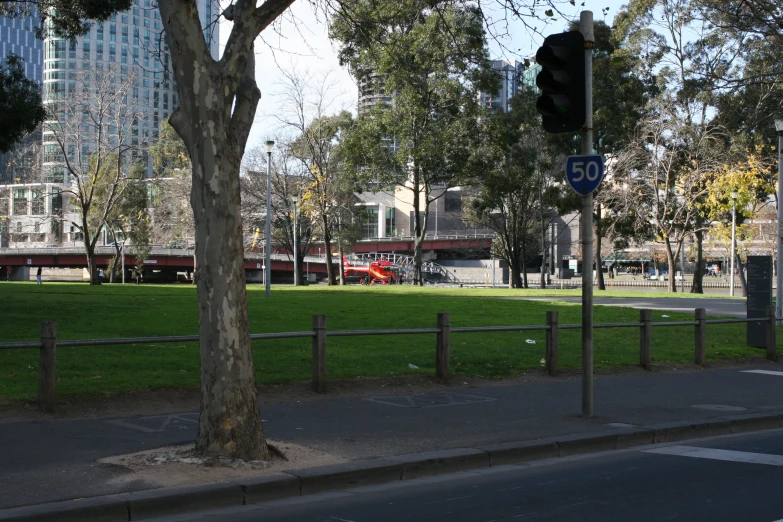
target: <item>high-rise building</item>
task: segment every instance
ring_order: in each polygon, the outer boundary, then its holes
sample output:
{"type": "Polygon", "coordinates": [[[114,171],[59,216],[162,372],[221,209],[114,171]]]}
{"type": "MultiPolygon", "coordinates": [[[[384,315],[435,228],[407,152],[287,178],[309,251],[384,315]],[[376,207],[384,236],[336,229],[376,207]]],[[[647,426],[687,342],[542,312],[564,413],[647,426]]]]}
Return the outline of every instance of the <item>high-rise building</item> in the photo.
{"type": "MultiPolygon", "coordinates": [[[[6,153],[0,153],[0,247],[7,247],[12,230],[10,216],[14,210],[22,210],[21,200],[23,196],[30,198],[27,190],[23,185],[28,174],[39,161],[41,135],[39,131],[30,135],[13,150],[6,153]],[[16,200],[17,206],[13,206],[16,200]]],[[[3,63],[9,54],[14,54],[22,58],[26,77],[40,85],[42,81],[43,43],[36,37],[35,30],[37,19],[34,11],[29,17],[11,18],[0,16],[0,63],[3,63]]]]}
{"type": "Polygon", "coordinates": [[[524,62],[501,60],[494,60],[490,62],[492,69],[499,75],[499,91],[494,96],[490,93],[481,93],[481,104],[495,112],[506,112],[510,110],[510,100],[515,95],[527,84],[526,80],[527,72],[530,68],[524,62]]]}
{"type": "MultiPolygon", "coordinates": [[[[49,33],[42,42],[34,37],[34,20],[8,20],[0,18],[0,50],[7,49],[23,56],[31,71],[28,76],[42,83],[44,104],[55,113],[61,112],[57,105],[75,101],[82,105],[85,120],[89,119],[85,100],[95,93],[99,81],[105,90],[128,88],[122,102],[129,108],[126,133],[122,135],[123,145],[139,151],[130,153],[129,157],[146,157],[142,146],[156,139],[161,121],[169,117],[178,104],[177,87],[170,66],[170,55],[157,4],[154,0],[135,0],[130,10],[114,14],[106,21],[93,23],[87,34],[68,41],[49,33]],[[22,42],[31,44],[30,50],[22,49],[22,42]]],[[[72,221],[79,222],[76,216],[69,216],[73,209],[67,192],[75,182],[64,165],[66,158],[49,122],[43,133],[40,169],[16,186],[9,180],[0,180],[0,217],[7,206],[6,229],[12,242],[33,243],[58,243],[76,241],[79,235],[77,227],[62,224],[72,221]]],[[[219,38],[217,19],[219,12],[218,0],[196,0],[209,51],[217,59],[219,38]]],[[[78,140],[66,145],[68,158],[85,160],[94,152],[98,141],[92,135],[100,126],[86,122],[78,128],[78,140]]],[[[107,121],[104,127],[112,130],[112,124],[107,121]]],[[[151,160],[146,159],[151,173],[151,160]]]]}
{"type": "Polygon", "coordinates": [[[11,18],[0,16],[0,62],[4,61],[7,56],[12,53],[21,57],[24,62],[25,75],[29,79],[41,84],[43,69],[43,42],[35,36],[35,30],[37,19],[34,11],[29,17],[11,18]]]}

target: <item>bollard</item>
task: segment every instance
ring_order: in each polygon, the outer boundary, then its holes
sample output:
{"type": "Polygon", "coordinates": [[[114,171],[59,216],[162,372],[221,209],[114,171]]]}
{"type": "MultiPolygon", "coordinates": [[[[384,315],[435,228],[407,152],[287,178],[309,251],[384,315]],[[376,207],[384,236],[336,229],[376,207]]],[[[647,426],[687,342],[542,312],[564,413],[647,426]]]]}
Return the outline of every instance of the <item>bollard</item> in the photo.
{"type": "Polygon", "coordinates": [[[312,390],[318,393],[324,393],[326,390],[326,336],[327,331],[326,322],[326,315],[313,315],[313,332],[314,334],[312,344],[312,390]]]}
{"type": "Polygon", "coordinates": [[[450,317],[448,313],[440,312],[437,317],[437,327],[440,331],[437,333],[436,348],[436,377],[438,381],[444,384],[448,383],[450,377],[449,373],[450,343],[450,317]]]}
{"type": "Polygon", "coordinates": [[[640,365],[646,370],[651,370],[651,321],[652,317],[651,310],[647,309],[640,309],[640,365]]]}
{"type": "Polygon", "coordinates": [[[777,361],[776,346],[776,321],[775,308],[770,305],[767,309],[766,350],[766,358],[771,361],[777,361]]]}
{"type": "Polygon", "coordinates": [[[557,371],[558,361],[558,311],[547,311],[546,316],[546,322],[547,326],[546,335],[546,352],[545,357],[546,369],[550,376],[555,375],[557,371]]]}
{"type": "Polygon", "coordinates": [[[48,321],[43,321],[41,327],[41,344],[39,356],[39,388],[38,411],[44,413],[53,413],[55,409],[56,362],[56,322],[48,321]]]}
{"type": "Polygon", "coordinates": [[[696,322],[695,331],[695,340],[694,349],[695,347],[694,361],[696,365],[704,366],[705,362],[706,338],[706,309],[702,308],[697,308],[695,311],[695,318],[696,322]]]}

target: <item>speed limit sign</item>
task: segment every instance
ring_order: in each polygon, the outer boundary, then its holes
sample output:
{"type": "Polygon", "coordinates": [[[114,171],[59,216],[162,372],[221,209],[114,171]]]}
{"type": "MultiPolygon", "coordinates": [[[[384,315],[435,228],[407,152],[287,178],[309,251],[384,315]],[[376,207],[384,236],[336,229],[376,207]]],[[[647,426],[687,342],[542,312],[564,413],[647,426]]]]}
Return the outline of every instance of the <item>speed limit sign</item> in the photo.
{"type": "Polygon", "coordinates": [[[585,196],[591,193],[598,187],[602,180],[604,172],[604,163],[602,155],[589,155],[583,156],[568,156],[566,167],[566,176],[569,183],[574,190],[579,194],[585,196]]]}

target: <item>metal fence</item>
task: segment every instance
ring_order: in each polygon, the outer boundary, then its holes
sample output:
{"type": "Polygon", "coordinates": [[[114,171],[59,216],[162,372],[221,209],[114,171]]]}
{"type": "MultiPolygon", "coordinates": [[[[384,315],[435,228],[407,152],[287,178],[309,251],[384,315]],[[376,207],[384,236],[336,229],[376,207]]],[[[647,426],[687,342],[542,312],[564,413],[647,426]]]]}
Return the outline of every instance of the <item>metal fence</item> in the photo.
{"type": "MultiPolygon", "coordinates": [[[[319,393],[325,392],[327,380],[326,363],[327,338],[356,336],[436,334],[435,365],[435,377],[442,383],[449,382],[450,337],[452,333],[471,333],[545,330],[546,334],[545,369],[552,376],[558,371],[558,330],[581,329],[582,324],[559,324],[557,311],[547,311],[545,324],[531,325],[451,327],[449,313],[438,313],[436,328],[419,328],[364,330],[327,330],[326,315],[313,315],[313,328],[309,331],[250,334],[251,340],[312,338],[312,389],[319,393]]],[[[0,343],[0,350],[21,349],[39,349],[39,390],[38,409],[42,412],[53,412],[55,408],[56,347],[71,347],[188,342],[196,342],[200,339],[199,335],[75,340],[57,340],[55,322],[44,321],[41,328],[41,338],[37,341],[0,343]]],[[[636,322],[594,324],[592,328],[639,328],[640,365],[647,370],[651,369],[651,327],[694,326],[694,362],[698,365],[705,365],[706,335],[707,325],[755,322],[766,327],[766,357],[771,361],[777,360],[776,345],[776,320],[774,308],[768,306],[765,317],[745,319],[725,319],[707,320],[705,308],[695,308],[695,321],[652,322],[652,310],[640,309],[640,320],[636,322]]]]}

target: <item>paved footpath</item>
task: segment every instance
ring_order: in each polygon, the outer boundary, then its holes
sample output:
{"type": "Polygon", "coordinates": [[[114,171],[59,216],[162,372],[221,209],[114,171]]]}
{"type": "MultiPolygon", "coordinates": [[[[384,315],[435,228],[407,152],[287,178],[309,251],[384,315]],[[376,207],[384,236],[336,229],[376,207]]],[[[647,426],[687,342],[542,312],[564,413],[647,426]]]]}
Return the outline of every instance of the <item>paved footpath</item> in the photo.
{"type": "MultiPolygon", "coordinates": [[[[558,457],[568,453],[620,448],[630,443],[649,444],[712,434],[781,427],[783,416],[783,365],[760,360],[755,364],[729,369],[654,372],[595,377],[595,418],[581,418],[581,381],[577,378],[556,378],[504,385],[470,387],[458,382],[421,394],[362,397],[328,397],[293,403],[264,405],[261,410],[267,437],[304,445],[344,457],[352,462],[323,469],[276,475],[274,486],[231,485],[240,495],[238,503],[249,502],[250,490],[272,495],[293,484],[295,495],[385,480],[407,478],[418,473],[446,472],[496,463],[505,458],[535,458],[558,457]]],[[[124,520],[144,518],[137,502],[143,498],[150,517],[189,507],[191,500],[223,502],[221,490],[211,497],[198,487],[166,490],[140,480],[111,481],[130,471],[96,462],[99,458],[195,440],[197,414],[186,412],[175,415],[156,415],[128,418],[0,423],[0,520],[124,520]],[[104,513],[111,503],[122,506],[118,517],[104,513]],[[104,495],[116,496],[75,502],[60,502],[104,495]],[[68,518],[63,509],[87,509],[68,518]],[[119,494],[156,489],[151,493],[119,494]],[[40,504],[34,508],[6,509],[40,504]],[[103,506],[95,516],[94,505],[103,506]]]]}

